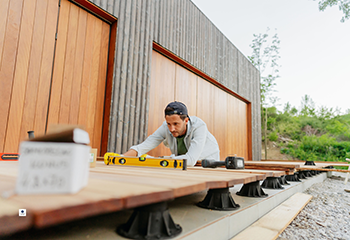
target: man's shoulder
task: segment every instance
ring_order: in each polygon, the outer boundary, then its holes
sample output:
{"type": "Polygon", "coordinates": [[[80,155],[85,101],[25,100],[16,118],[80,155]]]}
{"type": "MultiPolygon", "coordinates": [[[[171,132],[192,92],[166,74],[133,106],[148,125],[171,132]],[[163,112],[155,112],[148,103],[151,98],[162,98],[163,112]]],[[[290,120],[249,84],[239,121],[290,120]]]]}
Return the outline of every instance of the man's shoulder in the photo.
{"type": "Polygon", "coordinates": [[[206,124],[201,118],[194,116],[190,116],[191,123],[195,126],[198,125],[202,125],[202,124],[206,125],[206,124]]]}

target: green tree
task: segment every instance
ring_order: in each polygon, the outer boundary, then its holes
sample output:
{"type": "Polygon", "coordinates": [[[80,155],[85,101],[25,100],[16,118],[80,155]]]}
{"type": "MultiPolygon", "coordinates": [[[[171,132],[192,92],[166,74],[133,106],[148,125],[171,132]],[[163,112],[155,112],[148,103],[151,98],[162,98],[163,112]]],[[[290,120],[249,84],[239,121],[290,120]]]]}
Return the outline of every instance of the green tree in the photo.
{"type": "Polygon", "coordinates": [[[306,95],[302,98],[302,104],[300,114],[304,116],[314,116],[316,115],[315,104],[311,98],[310,96],[306,95]]]}
{"type": "MultiPolygon", "coordinates": [[[[252,55],[247,57],[257,69],[258,68],[261,78],[260,82],[261,94],[261,102],[262,124],[264,131],[265,158],[266,160],[267,158],[267,113],[266,109],[268,96],[270,96],[273,91],[273,87],[276,85],[275,81],[279,76],[278,74],[280,65],[279,65],[278,61],[280,58],[279,52],[280,48],[280,41],[278,37],[277,33],[271,37],[269,34],[269,29],[268,27],[266,33],[262,34],[253,34],[254,37],[250,46],[253,51],[252,55]],[[262,109],[265,108],[265,111],[262,109]]],[[[276,103],[276,97],[272,102],[276,103]]]]}
{"type": "Polygon", "coordinates": [[[341,22],[344,22],[350,18],[350,0],[322,0],[318,2],[319,10],[322,11],[323,11],[329,7],[336,6],[338,6],[339,10],[343,12],[344,16],[342,17],[341,22]]]}

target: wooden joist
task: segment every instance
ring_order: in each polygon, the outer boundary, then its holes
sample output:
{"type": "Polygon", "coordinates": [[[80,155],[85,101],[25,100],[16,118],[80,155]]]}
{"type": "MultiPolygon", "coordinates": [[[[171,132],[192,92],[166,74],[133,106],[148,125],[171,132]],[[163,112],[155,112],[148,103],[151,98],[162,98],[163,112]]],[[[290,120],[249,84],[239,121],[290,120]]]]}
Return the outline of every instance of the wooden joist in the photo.
{"type": "Polygon", "coordinates": [[[253,224],[247,228],[231,239],[232,240],[243,240],[250,239],[269,240],[276,239],[299,213],[311,199],[313,197],[307,194],[301,193],[296,193],[291,197],[287,200],[271,211],[265,215],[253,224]]]}

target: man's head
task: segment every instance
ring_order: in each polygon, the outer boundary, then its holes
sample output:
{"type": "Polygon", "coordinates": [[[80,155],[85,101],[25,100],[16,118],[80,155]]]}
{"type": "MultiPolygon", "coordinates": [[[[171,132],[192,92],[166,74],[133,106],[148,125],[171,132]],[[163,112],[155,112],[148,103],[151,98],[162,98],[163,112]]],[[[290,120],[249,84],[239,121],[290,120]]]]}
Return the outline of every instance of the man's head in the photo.
{"type": "Polygon", "coordinates": [[[174,101],[176,102],[173,102],[169,103],[165,109],[165,118],[169,129],[173,136],[176,137],[181,136],[185,134],[187,129],[187,124],[189,120],[187,109],[187,108],[183,103],[174,101]]]}

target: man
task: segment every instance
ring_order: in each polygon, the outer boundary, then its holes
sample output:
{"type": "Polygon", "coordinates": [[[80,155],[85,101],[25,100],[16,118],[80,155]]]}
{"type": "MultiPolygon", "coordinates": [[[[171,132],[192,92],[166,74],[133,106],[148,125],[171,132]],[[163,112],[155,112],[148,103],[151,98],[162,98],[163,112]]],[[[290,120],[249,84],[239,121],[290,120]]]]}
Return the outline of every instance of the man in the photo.
{"type": "Polygon", "coordinates": [[[161,126],[142,143],[131,147],[130,150],[123,154],[125,156],[140,156],[155,148],[162,142],[166,146],[170,148],[173,158],[178,159],[187,159],[187,166],[193,166],[196,164],[197,160],[208,159],[219,161],[220,159],[218,143],[213,135],[209,132],[205,123],[199,118],[194,116],[188,117],[187,107],[183,103],[175,101],[168,104],[165,110],[165,120],[161,126]]]}

